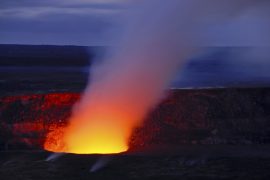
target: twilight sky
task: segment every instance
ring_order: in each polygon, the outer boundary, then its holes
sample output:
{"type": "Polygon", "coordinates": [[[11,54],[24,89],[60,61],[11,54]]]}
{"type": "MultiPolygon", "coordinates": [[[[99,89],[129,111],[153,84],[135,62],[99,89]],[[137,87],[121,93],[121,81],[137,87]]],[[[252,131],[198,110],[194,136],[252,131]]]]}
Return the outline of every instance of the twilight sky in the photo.
{"type": "Polygon", "coordinates": [[[107,32],[113,31],[118,28],[119,20],[122,17],[121,14],[127,7],[128,0],[0,0],[0,44],[60,44],[68,45],[66,44],[77,45],[99,45],[108,44],[107,32]]]}
{"type": "MultiPolygon", "coordinates": [[[[121,32],[121,23],[126,16],[125,12],[130,5],[129,2],[140,2],[140,0],[0,0],[0,44],[43,44],[66,45],[103,45],[114,44],[110,37],[111,32],[121,32]]],[[[246,45],[269,44],[269,9],[264,10],[260,7],[252,10],[246,14],[240,16],[234,20],[218,23],[204,31],[207,42],[211,41],[211,44],[234,45],[246,45]]],[[[161,2],[167,2],[165,0],[161,2]]]]}

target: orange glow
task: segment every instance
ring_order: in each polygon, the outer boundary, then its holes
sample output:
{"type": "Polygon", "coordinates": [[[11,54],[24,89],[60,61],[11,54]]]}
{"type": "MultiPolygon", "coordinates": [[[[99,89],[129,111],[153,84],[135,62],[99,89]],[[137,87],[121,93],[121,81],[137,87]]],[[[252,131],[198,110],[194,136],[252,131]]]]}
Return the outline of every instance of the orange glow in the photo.
{"type": "Polygon", "coordinates": [[[51,130],[46,136],[45,142],[43,146],[44,146],[44,149],[49,151],[56,152],[67,152],[66,146],[64,142],[64,136],[65,128],[60,126],[57,126],[59,125],[55,123],[50,126],[50,130],[51,130]]]}
{"type": "Polygon", "coordinates": [[[72,115],[68,121],[68,125],[64,127],[56,128],[47,134],[46,141],[43,147],[47,150],[55,152],[62,152],[80,154],[111,154],[123,152],[128,150],[129,140],[134,129],[140,125],[146,114],[157,101],[152,95],[159,97],[161,93],[153,93],[150,89],[152,83],[144,82],[140,79],[141,85],[133,84],[133,77],[137,82],[138,77],[134,75],[130,78],[126,76],[120,76],[116,71],[113,75],[96,82],[86,89],[80,100],[73,108],[72,115]]]}
{"type": "Polygon", "coordinates": [[[94,111],[83,113],[78,113],[71,118],[67,127],[58,127],[56,126],[52,127],[51,133],[47,134],[46,140],[44,146],[45,149],[50,151],[57,152],[62,152],[78,154],[109,154],[120,153],[128,150],[128,143],[132,130],[131,126],[130,121],[126,120],[128,118],[123,118],[123,112],[112,112],[113,108],[108,109],[106,107],[102,112],[94,111]],[[122,123],[124,122],[129,122],[129,123],[122,123]]]}
{"type": "Polygon", "coordinates": [[[80,127],[79,132],[71,126],[71,127],[67,129],[65,139],[67,143],[68,147],[68,152],[79,154],[91,154],[95,153],[102,154],[110,154],[123,152],[127,150],[128,149],[127,140],[124,134],[122,133],[120,128],[115,125],[104,125],[100,124],[100,125],[89,127],[86,126],[83,128],[80,127]]]}

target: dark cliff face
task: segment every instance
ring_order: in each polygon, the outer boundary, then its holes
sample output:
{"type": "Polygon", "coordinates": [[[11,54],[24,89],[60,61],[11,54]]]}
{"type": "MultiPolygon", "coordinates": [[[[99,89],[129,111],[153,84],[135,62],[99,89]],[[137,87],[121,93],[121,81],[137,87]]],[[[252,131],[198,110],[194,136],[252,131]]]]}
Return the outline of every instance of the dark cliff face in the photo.
{"type": "MultiPolygon", "coordinates": [[[[212,89],[190,90],[182,90],[178,89],[170,90],[167,98],[148,115],[143,125],[135,130],[130,142],[131,151],[133,149],[154,145],[204,144],[266,144],[270,143],[270,88],[253,88],[251,89],[212,89]]],[[[28,148],[41,149],[45,138],[46,134],[54,129],[65,125],[71,113],[72,106],[81,96],[77,93],[52,93],[48,94],[36,94],[12,96],[0,97],[0,149],[17,149],[28,148]]]]}
{"type": "Polygon", "coordinates": [[[56,67],[69,66],[75,67],[82,66],[90,66],[90,60],[95,56],[95,52],[98,47],[91,47],[91,48],[83,46],[60,46],[38,45],[0,45],[0,66],[16,66],[14,67],[23,66],[35,66],[33,67],[40,66],[52,66],[56,67]]]}

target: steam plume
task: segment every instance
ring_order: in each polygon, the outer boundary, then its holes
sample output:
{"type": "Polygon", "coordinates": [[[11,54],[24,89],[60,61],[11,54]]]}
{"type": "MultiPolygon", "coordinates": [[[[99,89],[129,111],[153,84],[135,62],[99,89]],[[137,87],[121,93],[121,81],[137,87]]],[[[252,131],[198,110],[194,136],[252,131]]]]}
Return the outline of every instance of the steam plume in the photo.
{"type": "MultiPolygon", "coordinates": [[[[147,6],[143,11],[135,12],[137,18],[127,25],[124,37],[117,48],[109,50],[104,62],[100,67],[96,67],[96,71],[92,75],[90,84],[86,89],[81,100],[75,109],[65,136],[68,150],[69,151],[80,153],[107,153],[127,150],[129,137],[131,136],[132,130],[140,124],[145,116],[160,100],[163,97],[164,91],[169,84],[173,74],[189,53],[191,49],[183,47],[192,47],[186,42],[191,42],[188,35],[188,31],[184,30],[180,30],[184,35],[181,36],[181,40],[174,35],[179,32],[179,25],[177,18],[170,19],[178,14],[179,9],[173,6],[178,1],[174,0],[170,3],[166,3],[165,7],[159,7],[145,19],[146,11],[150,11],[147,6]],[[180,50],[185,48],[185,52],[180,50]],[[161,13],[161,10],[166,12],[161,13]]],[[[179,21],[183,24],[188,22],[179,21]]]]}
{"type": "Polygon", "coordinates": [[[201,45],[206,44],[208,45],[212,43],[205,39],[206,25],[215,24],[217,20],[223,19],[223,21],[234,16],[251,5],[252,0],[219,1],[213,0],[170,0],[165,2],[164,0],[150,0],[141,5],[131,13],[132,15],[127,24],[123,35],[117,47],[108,49],[105,59],[103,64],[99,65],[91,75],[90,82],[83,95],[81,100],[75,107],[69,125],[66,130],[64,140],[66,144],[67,151],[78,153],[113,153],[127,150],[128,146],[128,141],[134,128],[140,125],[142,121],[149,111],[160,101],[174,74],[184,61],[194,53],[201,45]],[[214,17],[212,13],[216,13],[214,17]]]}

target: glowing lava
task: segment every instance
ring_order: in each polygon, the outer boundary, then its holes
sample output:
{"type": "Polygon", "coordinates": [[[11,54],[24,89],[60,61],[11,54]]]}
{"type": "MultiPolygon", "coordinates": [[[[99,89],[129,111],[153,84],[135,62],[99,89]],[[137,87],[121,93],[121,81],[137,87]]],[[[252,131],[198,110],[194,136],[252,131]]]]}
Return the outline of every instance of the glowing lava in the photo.
{"type": "Polygon", "coordinates": [[[87,124],[84,128],[80,127],[80,129],[76,130],[76,126],[71,126],[67,129],[67,133],[66,134],[65,139],[68,145],[68,151],[73,153],[84,154],[90,154],[94,153],[103,154],[110,154],[123,152],[127,150],[128,148],[127,142],[127,138],[125,134],[123,134],[122,130],[119,126],[112,124],[107,124],[99,123],[101,124],[91,125],[90,124],[89,128],[87,124]]]}
{"type": "Polygon", "coordinates": [[[69,121],[68,126],[64,127],[53,127],[51,132],[47,135],[46,140],[44,147],[47,150],[55,152],[61,152],[79,154],[111,154],[123,152],[128,150],[128,141],[131,134],[132,130],[130,123],[122,123],[129,121],[124,121],[120,118],[119,114],[108,111],[100,113],[94,109],[94,111],[87,111],[83,113],[79,113],[73,116],[69,121]]]}
{"type": "Polygon", "coordinates": [[[100,123],[86,124],[82,126],[76,123],[81,123],[81,121],[73,121],[68,127],[60,128],[59,127],[47,135],[46,141],[43,147],[47,150],[55,152],[62,152],[78,154],[112,154],[127,151],[128,147],[128,137],[126,132],[123,132],[123,128],[116,123],[114,124],[109,124],[102,122],[100,123]]]}

